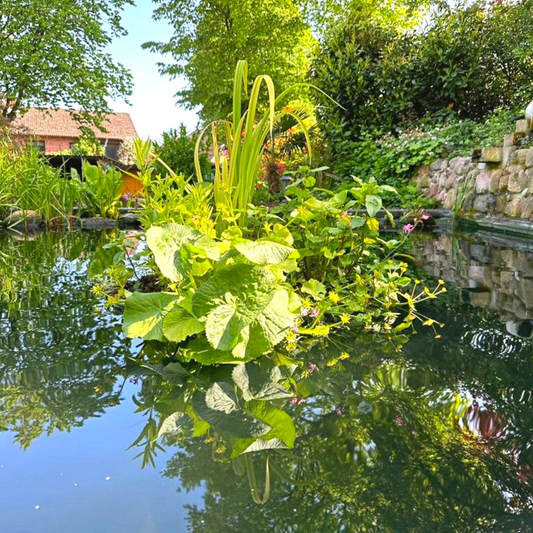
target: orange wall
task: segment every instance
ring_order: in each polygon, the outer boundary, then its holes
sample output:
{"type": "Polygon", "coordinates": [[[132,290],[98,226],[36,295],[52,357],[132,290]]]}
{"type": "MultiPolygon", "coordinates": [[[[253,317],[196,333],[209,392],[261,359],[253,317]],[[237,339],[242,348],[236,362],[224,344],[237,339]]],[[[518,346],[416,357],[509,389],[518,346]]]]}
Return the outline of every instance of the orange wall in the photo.
{"type": "MultiPolygon", "coordinates": [[[[141,182],[137,179],[130,176],[126,174],[123,174],[124,185],[121,191],[121,194],[127,194],[134,195],[143,189],[141,182]]],[[[135,173],[135,171],[132,172],[135,173]]]]}

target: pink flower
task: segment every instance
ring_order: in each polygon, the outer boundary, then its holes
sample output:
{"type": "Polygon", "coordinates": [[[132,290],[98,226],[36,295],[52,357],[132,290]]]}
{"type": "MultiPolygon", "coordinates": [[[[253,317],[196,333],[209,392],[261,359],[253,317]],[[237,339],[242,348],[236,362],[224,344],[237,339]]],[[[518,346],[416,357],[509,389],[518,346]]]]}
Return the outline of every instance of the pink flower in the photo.
{"type": "Polygon", "coordinates": [[[126,193],[126,194],[123,195],[123,200],[126,202],[130,201],[132,197],[131,194],[126,193]]]}
{"type": "Polygon", "coordinates": [[[411,224],[407,224],[403,226],[403,229],[404,233],[409,234],[414,230],[414,226],[411,224]]]}
{"type": "Polygon", "coordinates": [[[299,331],[299,330],[298,326],[294,325],[296,326],[293,326],[292,331],[294,333],[298,333],[299,331]]]}
{"type": "Polygon", "coordinates": [[[399,426],[403,426],[404,424],[404,419],[399,415],[397,415],[395,419],[395,423],[399,426]]]}
{"type": "Polygon", "coordinates": [[[426,214],[422,215],[421,219],[424,221],[425,221],[429,220],[430,216],[426,214]]]}
{"type": "Polygon", "coordinates": [[[310,316],[313,318],[317,318],[319,316],[320,312],[320,310],[316,308],[315,308],[310,312],[310,316]]]}
{"type": "Polygon", "coordinates": [[[346,211],[345,211],[341,214],[341,218],[350,219],[350,216],[348,212],[346,211]]]}
{"type": "Polygon", "coordinates": [[[305,316],[309,315],[310,310],[309,309],[309,308],[304,307],[302,308],[301,309],[301,316],[305,317],[305,316]]]}
{"type": "Polygon", "coordinates": [[[318,371],[318,365],[317,365],[314,363],[310,363],[309,368],[310,366],[310,372],[318,371]]]}
{"type": "Polygon", "coordinates": [[[293,405],[299,405],[304,404],[308,401],[304,398],[293,397],[290,402],[292,406],[293,405]]]}

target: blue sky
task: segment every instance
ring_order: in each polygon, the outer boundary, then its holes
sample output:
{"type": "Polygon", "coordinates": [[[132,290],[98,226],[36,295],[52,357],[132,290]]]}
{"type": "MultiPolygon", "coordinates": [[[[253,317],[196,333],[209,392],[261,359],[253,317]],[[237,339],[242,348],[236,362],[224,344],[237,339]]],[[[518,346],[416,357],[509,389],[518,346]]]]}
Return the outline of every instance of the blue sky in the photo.
{"type": "Polygon", "coordinates": [[[166,22],[156,22],[151,19],[153,6],[151,0],[137,0],[137,6],[129,6],[124,10],[123,23],[130,35],[115,40],[108,50],[114,60],[121,63],[132,72],[134,83],[133,95],[130,99],[131,106],[122,101],[111,102],[112,109],[117,112],[130,112],[139,137],[157,139],[163,131],[177,127],[182,121],[191,129],[197,124],[196,114],[176,105],[175,93],[184,84],[183,80],[173,80],[159,75],[156,65],[161,56],[141,49],[142,43],[152,40],[166,40],[171,36],[172,30],[166,22]]]}

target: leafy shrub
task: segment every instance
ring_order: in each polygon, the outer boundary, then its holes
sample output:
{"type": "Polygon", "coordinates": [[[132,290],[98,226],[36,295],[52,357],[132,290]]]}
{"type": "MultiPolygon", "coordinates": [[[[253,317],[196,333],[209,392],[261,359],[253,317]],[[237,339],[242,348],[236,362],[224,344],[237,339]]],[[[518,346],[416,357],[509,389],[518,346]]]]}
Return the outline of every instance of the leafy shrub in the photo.
{"type": "Polygon", "coordinates": [[[351,175],[362,177],[371,176],[376,178],[379,183],[386,184],[397,189],[399,195],[386,195],[388,205],[397,205],[415,208],[432,206],[431,201],[421,197],[415,186],[409,183],[409,179],[419,167],[431,163],[441,157],[469,156],[474,147],[499,145],[503,140],[504,135],[513,130],[513,120],[519,113],[506,110],[498,110],[483,121],[462,120],[453,112],[449,111],[435,115],[432,120],[421,121],[396,135],[389,134],[381,135],[362,133],[359,141],[345,140],[337,144],[336,160],[333,164],[334,171],[341,179],[348,180],[351,175]]]}
{"type": "MultiPolygon", "coordinates": [[[[178,130],[172,129],[162,134],[162,144],[155,143],[154,150],[158,155],[161,160],[165,161],[167,167],[157,163],[157,170],[163,177],[168,175],[168,167],[172,168],[176,173],[180,173],[187,177],[194,175],[195,171],[194,157],[197,134],[188,135],[185,124],[180,124],[178,130]]],[[[203,174],[210,175],[210,163],[206,154],[200,154],[200,164],[203,174]]]]}
{"type": "Polygon", "coordinates": [[[14,144],[8,137],[0,141],[0,214],[3,218],[12,210],[37,211],[49,225],[69,219],[72,215],[75,207],[82,199],[81,188],[78,183],[62,178],[59,171],[49,166],[37,151],[14,144]]]}
{"type": "Polygon", "coordinates": [[[83,168],[83,183],[75,170],[72,171],[72,183],[80,183],[84,193],[84,203],[79,206],[90,213],[103,217],[118,218],[119,213],[118,209],[121,197],[120,193],[123,186],[123,180],[121,172],[112,167],[106,168],[101,164],[94,166],[84,161],[83,168]]]}
{"type": "Polygon", "coordinates": [[[501,106],[523,105],[526,96],[531,94],[533,87],[533,64],[529,52],[533,38],[530,31],[533,14],[533,0],[524,0],[520,2],[495,2],[488,5],[481,1],[459,6],[435,9],[432,16],[423,26],[401,33],[383,23],[361,19],[357,12],[350,12],[345,22],[327,39],[314,64],[313,77],[317,85],[343,107],[330,106],[321,96],[317,97],[321,105],[318,113],[322,127],[334,145],[345,140],[358,140],[364,131],[394,131],[430,114],[453,108],[460,118],[480,119],[501,106]]]}

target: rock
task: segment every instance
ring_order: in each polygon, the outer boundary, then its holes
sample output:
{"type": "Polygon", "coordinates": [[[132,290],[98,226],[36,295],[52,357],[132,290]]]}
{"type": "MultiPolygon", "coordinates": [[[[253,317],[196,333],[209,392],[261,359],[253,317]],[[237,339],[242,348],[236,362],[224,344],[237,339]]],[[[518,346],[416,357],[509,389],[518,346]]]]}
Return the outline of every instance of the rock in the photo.
{"type": "Polygon", "coordinates": [[[476,212],[480,213],[484,213],[488,212],[489,208],[490,200],[490,196],[488,195],[484,195],[480,196],[477,196],[474,201],[473,207],[476,212]]]}
{"type": "Polygon", "coordinates": [[[529,149],[526,157],[525,163],[527,168],[529,168],[533,167],[533,149],[529,149]]]}
{"type": "Polygon", "coordinates": [[[508,184],[508,191],[514,193],[520,193],[523,189],[528,187],[529,183],[529,180],[525,173],[525,171],[521,169],[517,169],[517,166],[512,166],[508,168],[510,172],[508,184]]]}
{"type": "Polygon", "coordinates": [[[508,189],[509,174],[508,173],[504,171],[499,181],[500,183],[500,192],[506,192],[508,189]]]}
{"type": "Polygon", "coordinates": [[[440,159],[439,159],[434,162],[430,164],[430,171],[435,172],[439,170],[440,170],[443,161],[440,159]]]}
{"type": "Polygon", "coordinates": [[[531,220],[533,217],[533,198],[531,197],[530,197],[523,200],[522,203],[521,217],[522,219],[531,220]]]}
{"type": "Polygon", "coordinates": [[[502,149],[503,153],[502,159],[502,163],[504,166],[508,164],[510,160],[513,153],[516,152],[517,148],[516,146],[511,146],[513,147],[506,147],[502,149]]]}
{"type": "Polygon", "coordinates": [[[504,212],[507,216],[514,217],[519,217],[521,216],[522,204],[521,200],[518,198],[516,198],[509,202],[505,208],[504,212]]]}
{"type": "Polygon", "coordinates": [[[490,187],[491,176],[489,172],[483,172],[476,177],[476,191],[478,194],[482,194],[488,192],[490,187]]]}
{"type": "Polygon", "coordinates": [[[529,128],[528,121],[525,119],[521,119],[523,120],[518,120],[516,123],[516,132],[518,133],[522,133],[526,135],[528,134],[530,130],[529,128]]]}
{"type": "Polygon", "coordinates": [[[82,229],[97,230],[110,229],[115,228],[118,224],[116,220],[100,217],[91,217],[89,218],[85,218],[81,219],[81,225],[82,229]]]}
{"type": "Polygon", "coordinates": [[[496,197],[495,208],[495,212],[496,214],[501,213],[503,213],[508,203],[508,201],[506,197],[502,195],[500,195],[496,197]]]}
{"type": "Polygon", "coordinates": [[[476,196],[474,192],[469,192],[469,193],[465,195],[464,201],[460,207],[463,212],[468,212],[474,209],[474,202],[476,198],[476,196]]]}
{"type": "Polygon", "coordinates": [[[2,224],[10,228],[24,228],[32,230],[40,228],[44,226],[44,221],[42,216],[37,211],[27,210],[26,211],[20,210],[19,210],[13,212],[1,222],[2,224]]]}
{"type": "Polygon", "coordinates": [[[470,294],[470,302],[473,306],[480,307],[487,307],[490,305],[491,297],[491,292],[475,292],[470,294]]]}
{"type": "Polygon", "coordinates": [[[419,188],[424,189],[428,188],[430,186],[431,182],[430,178],[429,173],[426,174],[418,177],[416,181],[417,184],[419,188]]]}
{"type": "Polygon", "coordinates": [[[511,147],[515,145],[515,134],[513,133],[514,134],[505,135],[503,144],[504,148],[509,147],[511,147]]]}
{"type": "Polygon", "coordinates": [[[526,165],[526,161],[530,151],[529,149],[519,149],[514,153],[517,163],[517,164],[524,165],[526,165]]]}
{"type": "Polygon", "coordinates": [[[434,198],[437,196],[439,188],[438,187],[438,183],[434,182],[433,181],[430,185],[429,190],[429,196],[430,198],[434,198]]]}
{"type": "Polygon", "coordinates": [[[119,227],[123,228],[134,227],[140,227],[140,213],[134,212],[130,212],[124,214],[120,216],[118,221],[119,227]]]}
{"type": "Polygon", "coordinates": [[[443,185],[446,190],[454,189],[456,185],[456,178],[453,174],[447,178],[443,185]]]}
{"type": "Polygon", "coordinates": [[[503,149],[500,147],[492,147],[488,148],[482,148],[480,161],[486,163],[501,163],[503,159],[503,149]]]}
{"type": "Polygon", "coordinates": [[[455,205],[456,201],[456,191],[455,189],[451,189],[447,193],[443,203],[443,207],[446,209],[453,209],[455,205]]]}
{"type": "Polygon", "coordinates": [[[446,171],[448,168],[449,163],[447,159],[443,159],[445,160],[442,160],[440,170],[442,171],[446,171]]]}
{"type": "Polygon", "coordinates": [[[489,192],[494,194],[495,193],[499,192],[500,188],[500,180],[504,172],[500,169],[491,173],[490,181],[489,186],[489,192]]]}

